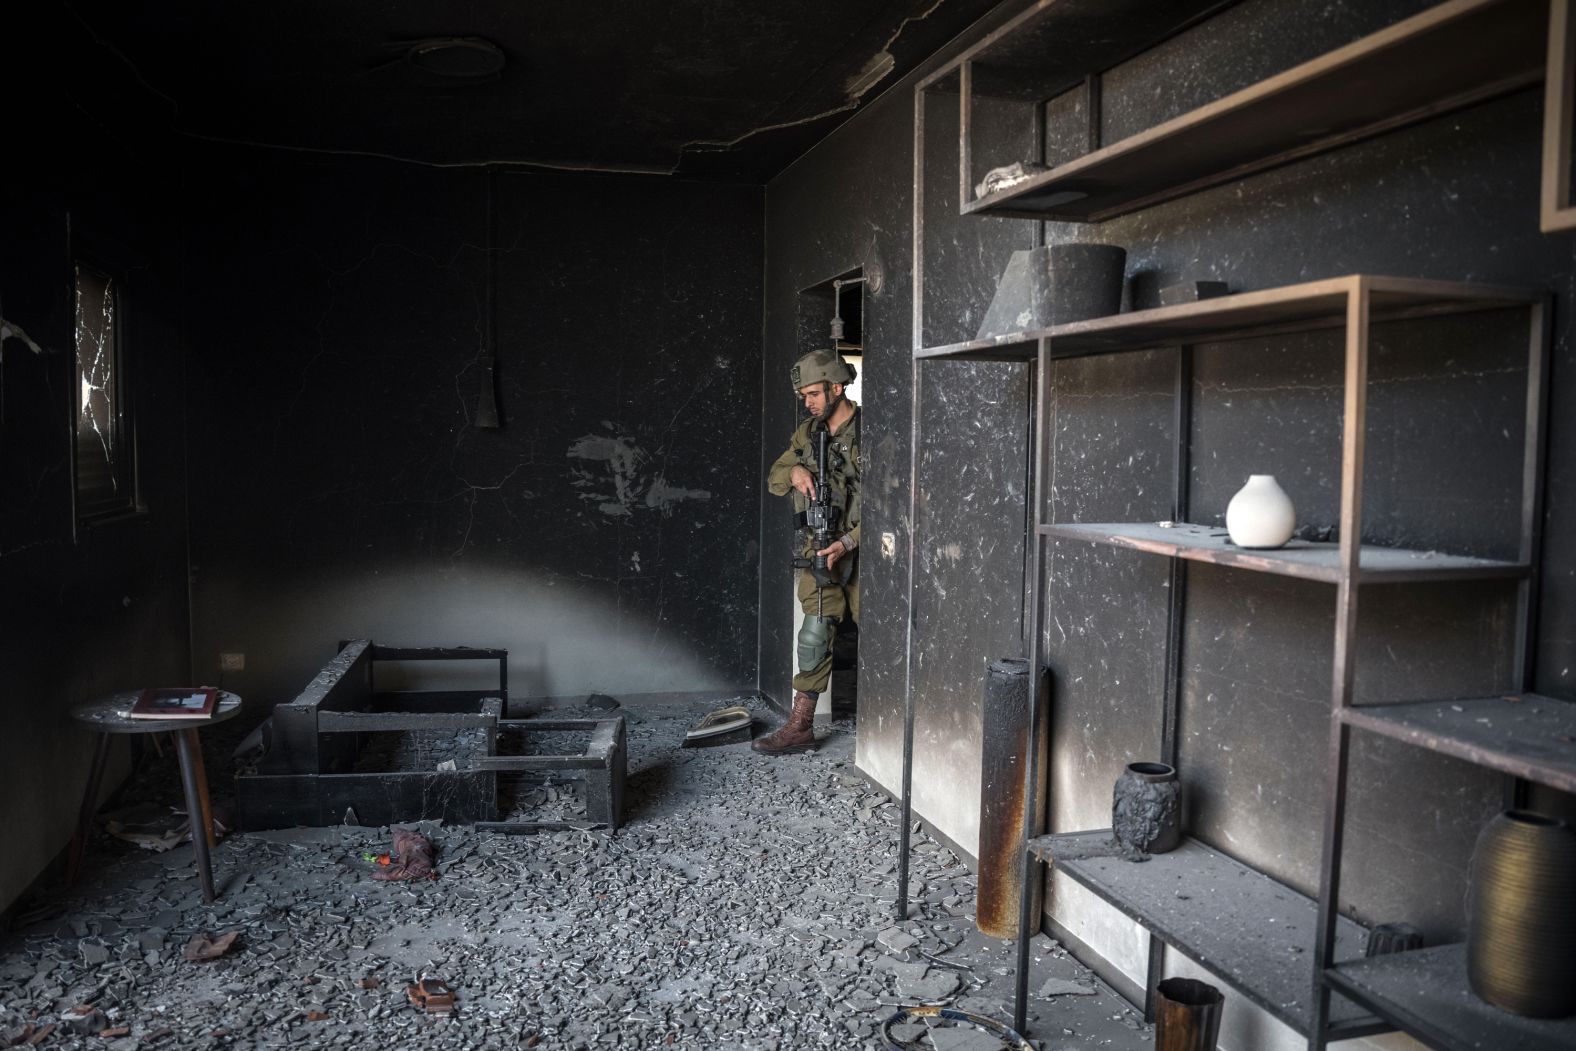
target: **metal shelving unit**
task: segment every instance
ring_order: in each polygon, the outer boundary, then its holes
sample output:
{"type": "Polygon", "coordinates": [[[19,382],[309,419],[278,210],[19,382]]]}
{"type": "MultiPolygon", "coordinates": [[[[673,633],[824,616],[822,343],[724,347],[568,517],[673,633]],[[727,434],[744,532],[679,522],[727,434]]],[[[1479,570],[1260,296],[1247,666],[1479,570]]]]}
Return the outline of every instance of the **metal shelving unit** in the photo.
{"type": "MultiPolygon", "coordinates": [[[[1330,764],[1327,811],[1338,822],[1346,801],[1347,726],[1359,726],[1424,741],[1429,732],[1414,728],[1424,712],[1483,703],[1444,701],[1421,706],[1352,707],[1357,598],[1361,585],[1503,579],[1518,582],[1520,668],[1526,665],[1536,572],[1536,530],[1540,512],[1547,332],[1545,296],[1536,291],[1363,275],[1348,276],[1051,328],[1040,338],[1041,369],[1060,358],[1098,353],[1135,352],[1173,345],[1177,352],[1175,507],[1186,508],[1188,346],[1194,341],[1249,340],[1266,333],[1340,327],[1346,341],[1339,543],[1296,542],[1276,551],[1248,551],[1229,545],[1220,531],[1186,523],[1040,523],[1035,530],[1039,542],[1052,538],[1118,546],[1180,561],[1203,561],[1235,569],[1322,581],[1336,586],[1335,662],[1332,671],[1332,724],[1340,741],[1330,764]],[[1453,313],[1520,309],[1528,312],[1526,429],[1523,453],[1523,504],[1519,556],[1514,560],[1491,560],[1455,554],[1360,544],[1369,339],[1373,324],[1453,313]]],[[[1302,897],[1310,953],[1294,960],[1303,980],[1299,997],[1284,993],[1285,959],[1257,951],[1250,941],[1187,935],[1189,906],[1154,893],[1168,877],[1199,887],[1219,885],[1185,866],[1135,866],[1112,860],[1096,866],[1082,859],[1058,862],[1056,867],[1129,915],[1165,944],[1174,946],[1309,1039],[1310,1047],[1403,1024],[1394,1014],[1362,1015],[1341,1001],[1332,1006],[1321,974],[1354,945],[1354,934],[1337,910],[1339,838],[1327,842],[1318,901],[1302,897]]],[[[1530,745],[1552,726],[1549,744],[1555,745],[1576,708],[1543,698],[1518,711],[1520,731],[1500,735],[1491,765],[1514,774],[1537,766],[1530,745]]],[[[1165,759],[1174,760],[1175,653],[1171,654],[1173,680],[1162,713],[1165,759]]],[[[1234,907],[1235,916],[1272,923],[1273,912],[1255,913],[1267,902],[1249,897],[1234,907]]],[[[1030,854],[1076,843],[1076,835],[1031,838],[1030,854]]],[[[1184,582],[1172,577],[1172,633],[1180,618],[1184,582]]],[[[1475,746],[1435,744],[1434,750],[1459,755],[1475,746]]],[[[1019,956],[1026,959],[1030,926],[1024,924],[1019,956]]],[[[1150,990],[1157,979],[1158,953],[1151,952],[1150,990]]],[[[1042,464],[1048,452],[1042,440],[1035,453],[1042,464]]],[[[1017,1019],[1026,1014],[1021,983],[1017,1019]]],[[[1241,872],[1268,879],[1233,861],[1241,872]]],[[[1567,766],[1576,759],[1555,749],[1567,766]]]]}
{"type": "MultiPolygon", "coordinates": [[[[1233,4],[1237,0],[1170,0],[1162,5],[1146,0],[1041,0],[916,84],[914,131],[911,406],[909,527],[906,549],[906,590],[910,600],[905,641],[905,700],[897,902],[898,916],[906,916],[911,819],[914,704],[914,588],[919,511],[917,488],[924,361],[968,359],[1039,363],[1041,336],[1023,333],[927,349],[924,345],[924,188],[925,101],[929,92],[960,92],[963,127],[968,128],[968,91],[977,70],[986,91],[1013,90],[1008,86],[1033,81],[1032,97],[1041,100],[1097,77],[1099,73],[1157,44],[1233,4]]],[[[1029,640],[1031,668],[1044,666],[1038,650],[1038,609],[1031,601],[1029,640]]],[[[962,195],[967,196],[968,145],[966,134],[960,139],[962,195]]],[[[1041,361],[1035,382],[1037,406],[1043,406],[1047,371],[1041,361]]],[[[1044,735],[1044,712],[1036,712],[1033,740],[1044,735]]],[[[1030,783],[1039,775],[1037,751],[1030,762],[1030,783]]],[[[1038,560],[1030,567],[1031,581],[1039,578],[1038,560]]],[[[1033,492],[1041,491],[1037,464],[1033,492]]],[[[1037,133],[1043,149],[1043,120],[1037,133]]],[[[1042,422],[1036,409],[1036,435],[1042,422]]],[[[1032,544],[1032,520],[1026,531],[1032,544]]]]}
{"type": "Polygon", "coordinates": [[[1456,944],[1354,961],[1332,969],[1326,978],[1335,989],[1398,1028],[1437,1048],[1506,1051],[1552,1051],[1576,1047],[1576,1019],[1531,1019],[1499,1010],[1476,997],[1467,987],[1464,945],[1456,944]]]}
{"type": "MultiPolygon", "coordinates": [[[[1186,837],[1180,847],[1137,865],[1116,855],[1109,828],[1094,831],[1036,837],[1027,849],[1193,960],[1225,984],[1292,1028],[1307,1033],[1313,1009],[1308,964],[1315,943],[1317,901],[1194,839],[1186,837]]],[[[1355,1036],[1389,1029],[1348,1004],[1335,1020],[1355,1036]]],[[[1344,953],[1360,955],[1367,936],[1366,928],[1343,917],[1338,928],[1338,945],[1344,953]]]]}
{"type": "Polygon", "coordinates": [[[968,214],[1098,222],[1367,138],[1539,82],[1544,75],[1544,0],[1454,0],[1188,113],[978,199],[969,199],[966,185],[962,209],[968,214]]]}
{"type": "MultiPolygon", "coordinates": [[[[1531,1019],[1503,1012],[1474,996],[1467,983],[1465,946],[1459,943],[1377,958],[1336,963],[1323,973],[1327,986],[1394,1025],[1439,1048],[1533,1051],[1576,1047],[1576,1019],[1531,1019]]],[[[1528,693],[1469,699],[1416,702],[1342,709],[1338,717],[1345,727],[1364,730],[1566,792],[1576,792],[1576,704],[1528,693]]]]}
{"type": "MultiPolygon", "coordinates": [[[[1053,362],[1082,356],[1171,349],[1175,352],[1171,522],[1102,524],[1029,522],[1027,647],[1032,668],[1043,668],[1041,593],[1047,541],[1085,541],[1155,554],[1170,560],[1166,695],[1158,698],[1163,760],[1175,762],[1182,623],[1189,562],[1322,581],[1336,588],[1325,828],[1318,898],[1303,895],[1196,841],[1141,866],[1090,855],[1104,830],[1041,837],[1026,806],[1024,889],[1033,886],[1041,857],[1151,932],[1147,994],[1150,998],[1170,944],[1322,1049],[1328,1041],[1399,1028],[1442,1048],[1468,1048],[1472,1025],[1448,1026],[1408,975],[1411,964],[1459,968],[1459,949],[1352,961],[1365,932],[1337,912],[1351,729],[1359,728],[1568,790],[1576,781],[1576,749],[1569,744],[1576,706],[1524,694],[1519,702],[1494,698],[1355,707],[1353,701],[1356,619],[1361,586],[1500,579],[1517,587],[1516,688],[1528,686],[1538,571],[1549,328],[1547,294],[1534,290],[1356,274],[988,338],[924,345],[925,99],[932,90],[959,95],[959,214],[1095,222],[1366,138],[1532,84],[1542,76],[1544,0],[1451,0],[1384,31],[1105,149],[1098,142],[1100,73],[1227,5],[1187,4],[1170,21],[1134,20],[1134,10],[1102,11],[1092,0],[1044,0],[916,86],[908,661],[899,898],[905,909],[914,707],[914,577],[923,363],[940,360],[1021,362],[1034,365],[1033,483],[1029,503],[1037,520],[1048,466],[1047,410],[1053,362]],[[1376,324],[1496,309],[1524,311],[1527,318],[1525,427],[1518,554],[1502,560],[1361,543],[1370,330],[1376,324]],[[1216,530],[1188,523],[1192,346],[1321,329],[1344,334],[1344,378],[1338,543],[1294,543],[1272,553],[1234,548],[1216,530]],[[976,94],[1035,103],[1036,137],[1044,158],[1046,99],[1081,83],[1090,120],[1089,154],[973,200],[971,101],[976,94]],[[1271,953],[1249,935],[1211,930],[1207,896],[1180,900],[1178,886],[1213,886],[1224,880],[1242,888],[1236,919],[1295,922],[1307,944],[1271,953]],[[1080,31],[1093,41],[1085,62],[1067,57],[1080,31]],[[1484,709],[1497,705],[1516,709],[1483,723],[1484,709]]],[[[1569,1032],[1467,1004],[1448,1010],[1491,1012],[1527,1048],[1571,1047],[1569,1032]]],[[[1014,1026],[1024,1029],[1030,938],[1041,926],[1023,894],[1014,1026]]],[[[1044,736],[1049,712],[1034,704],[1030,740],[1044,736]]],[[[1043,775],[1035,749],[1027,763],[1028,799],[1043,775]]],[[[1454,985],[1434,983],[1427,995],[1455,996],[1454,985]]]]}

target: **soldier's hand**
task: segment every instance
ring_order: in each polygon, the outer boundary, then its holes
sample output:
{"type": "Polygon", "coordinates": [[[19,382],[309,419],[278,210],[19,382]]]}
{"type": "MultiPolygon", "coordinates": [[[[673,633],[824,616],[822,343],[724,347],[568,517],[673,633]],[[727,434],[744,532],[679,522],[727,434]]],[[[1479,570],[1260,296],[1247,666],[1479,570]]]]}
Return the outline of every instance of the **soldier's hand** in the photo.
{"type": "Polygon", "coordinates": [[[813,499],[815,494],[815,482],[813,474],[807,469],[801,465],[795,465],[792,469],[790,476],[791,485],[805,496],[813,499]]]}
{"type": "Polygon", "coordinates": [[[817,552],[817,554],[826,557],[828,570],[833,568],[838,560],[847,553],[847,549],[841,540],[837,540],[827,547],[817,552]]]}

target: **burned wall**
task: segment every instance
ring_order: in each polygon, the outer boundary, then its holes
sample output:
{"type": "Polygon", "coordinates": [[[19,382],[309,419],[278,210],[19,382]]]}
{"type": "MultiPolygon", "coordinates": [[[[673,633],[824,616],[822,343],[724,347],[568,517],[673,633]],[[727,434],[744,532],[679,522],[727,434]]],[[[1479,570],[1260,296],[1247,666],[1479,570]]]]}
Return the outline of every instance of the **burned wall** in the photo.
{"type": "Polygon", "coordinates": [[[294,697],[343,638],[368,637],[384,643],[507,647],[513,697],[754,688],[761,192],[755,189],[632,177],[436,170],[376,163],[299,162],[243,155],[216,161],[207,173],[210,201],[190,235],[204,276],[196,301],[192,470],[194,662],[212,671],[221,652],[244,652],[246,668],[224,684],[267,705],[294,697]],[[495,347],[499,429],[479,426],[489,348],[495,347]]]}
{"type": "MultiPolygon", "coordinates": [[[[913,158],[912,93],[895,89],[769,184],[767,198],[765,434],[761,471],[785,446],[797,414],[788,375],[796,354],[795,302],[804,289],[856,267],[881,271],[882,287],[864,299],[861,586],[857,762],[865,772],[894,793],[899,789],[907,668],[909,497],[911,409],[913,158]]],[[[1030,371],[1023,365],[940,364],[927,368],[920,406],[919,522],[913,614],[921,659],[915,664],[915,799],[918,812],[967,853],[976,851],[981,728],[980,701],[987,661],[1023,653],[1023,570],[1030,371]]],[[[767,497],[762,514],[761,689],[780,700],[788,697],[793,655],[790,511],[783,499],[767,497]]],[[[943,244],[927,266],[958,275],[974,257],[943,244]]],[[[935,175],[945,188],[936,209],[955,199],[956,175],[938,162],[935,175]]],[[[1002,241],[1028,240],[1017,231],[998,226],[1002,241]]]]}
{"type": "MultiPolygon", "coordinates": [[[[0,316],[25,335],[0,342],[0,718],[5,726],[0,795],[8,803],[7,849],[0,853],[0,911],[8,908],[60,853],[72,835],[93,749],[92,736],[70,721],[70,706],[114,691],[187,681],[188,627],[186,598],[185,407],[180,251],[167,232],[176,226],[182,174],[138,114],[119,112],[140,97],[136,87],[63,12],[31,9],[7,21],[30,46],[10,51],[0,69],[7,99],[28,99],[8,108],[4,163],[0,167],[0,316]],[[134,410],[138,492],[135,510],[90,524],[78,524],[73,504],[75,373],[73,263],[84,257],[118,281],[126,401],[134,410]]],[[[112,774],[124,768],[124,745],[111,752],[112,774]]]]}
{"type": "MultiPolygon", "coordinates": [[[[1572,237],[1538,232],[1541,92],[1530,88],[1399,132],[1097,225],[1045,224],[1046,240],[1118,243],[1129,251],[1124,310],[1158,305],[1157,289],[1180,280],[1221,279],[1237,292],[1356,272],[1547,288],[1555,300],[1544,569],[1534,688],[1576,699],[1576,593],[1567,585],[1576,566],[1576,430],[1559,408],[1574,397],[1572,237]]],[[[1306,890],[1316,886],[1329,705],[1334,589],[1202,566],[1188,570],[1179,754],[1191,828],[1206,841],[1306,890]]],[[[919,812],[964,846],[972,843],[977,797],[939,803],[925,788],[942,780],[964,797],[977,765],[979,672],[985,660],[1016,649],[1014,594],[998,580],[1022,551],[1022,519],[1009,504],[1022,468],[997,446],[982,454],[976,433],[1004,447],[1021,441],[1026,366],[983,363],[924,365],[916,626],[916,798],[919,812]],[[965,526],[968,573],[954,581],[933,558],[965,526]],[[925,748],[930,738],[953,733],[961,758],[925,748]],[[1003,502],[995,515],[970,516],[985,497],[1003,502]]],[[[1365,520],[1370,540],[1500,557],[1516,533],[1526,314],[1380,327],[1375,336],[1365,520]]],[[[1121,766],[1159,752],[1168,590],[1165,561],[1087,544],[1054,541],[1048,548],[1043,626],[1053,681],[1051,824],[1057,830],[1105,827],[1121,766]]],[[[1333,524],[1339,472],[1339,337],[1323,332],[1196,348],[1191,518],[1216,523],[1248,472],[1281,475],[1306,523],[1333,524]]],[[[1355,752],[1345,906],[1367,922],[1408,916],[1436,937],[1458,933],[1465,860],[1477,828],[1499,806],[1498,781],[1453,760],[1369,740],[1355,752]]],[[[1172,352],[1058,363],[1046,408],[1051,448],[1043,514],[1057,522],[1144,521],[1171,517],[1172,352]]],[[[1107,75],[1104,127],[1109,142],[1394,22],[1428,5],[1249,0],[1107,75]]],[[[883,253],[900,277],[880,311],[900,327],[913,305],[907,275],[913,94],[894,91],[775,181],[768,189],[768,354],[780,345],[774,318],[809,260],[828,259],[847,203],[878,190],[883,253]]],[[[1515,589],[1511,585],[1439,585],[1364,589],[1357,689],[1360,700],[1503,690],[1516,680],[1507,652],[1515,589]]],[[[970,339],[1011,250],[1032,245],[1032,222],[956,217],[956,95],[940,94],[925,106],[924,342],[970,339]]],[[[902,558],[868,561],[858,762],[891,789],[901,760],[906,611],[902,558]]],[[[879,342],[868,406],[892,420],[875,476],[895,493],[877,497],[867,549],[889,528],[905,542],[908,368],[904,331],[879,342]]],[[[984,115],[991,134],[1022,138],[1025,128],[984,115]]],[[[786,647],[766,630],[763,669],[786,647]]]]}

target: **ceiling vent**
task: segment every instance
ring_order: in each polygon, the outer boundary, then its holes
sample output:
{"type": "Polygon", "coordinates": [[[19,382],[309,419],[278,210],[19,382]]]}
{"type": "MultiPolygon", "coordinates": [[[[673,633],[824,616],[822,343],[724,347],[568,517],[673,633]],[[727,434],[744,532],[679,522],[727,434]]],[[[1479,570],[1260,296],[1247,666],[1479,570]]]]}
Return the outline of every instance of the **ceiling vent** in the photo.
{"type": "Polygon", "coordinates": [[[423,40],[411,45],[405,56],[412,66],[425,72],[448,78],[462,80],[480,80],[498,76],[507,61],[502,50],[491,41],[478,37],[448,37],[423,40]]]}

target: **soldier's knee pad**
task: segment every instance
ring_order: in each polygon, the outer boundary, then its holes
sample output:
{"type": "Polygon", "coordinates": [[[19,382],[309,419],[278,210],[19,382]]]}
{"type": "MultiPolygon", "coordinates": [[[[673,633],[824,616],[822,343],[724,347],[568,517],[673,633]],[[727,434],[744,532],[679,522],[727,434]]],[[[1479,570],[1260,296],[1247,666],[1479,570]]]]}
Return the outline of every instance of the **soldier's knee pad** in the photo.
{"type": "Polygon", "coordinates": [[[800,670],[807,670],[814,667],[829,654],[832,625],[834,621],[830,618],[813,615],[805,615],[797,639],[797,651],[800,670]]]}

